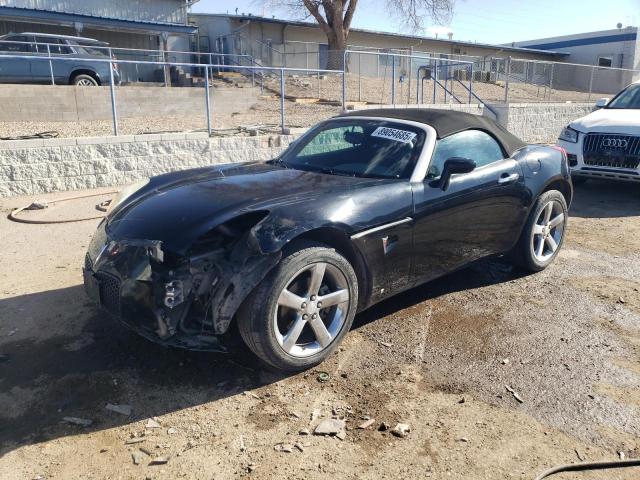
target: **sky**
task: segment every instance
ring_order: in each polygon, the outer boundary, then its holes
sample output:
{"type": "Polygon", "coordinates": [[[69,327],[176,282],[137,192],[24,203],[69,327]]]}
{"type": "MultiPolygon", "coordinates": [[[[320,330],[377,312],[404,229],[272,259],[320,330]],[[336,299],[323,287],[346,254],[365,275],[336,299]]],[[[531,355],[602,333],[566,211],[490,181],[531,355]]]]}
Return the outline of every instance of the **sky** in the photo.
{"type": "MultiPolygon", "coordinates": [[[[618,22],[628,26],[637,26],[640,22],[640,0],[538,0],[526,2],[511,0],[456,0],[455,11],[452,22],[447,27],[453,31],[453,38],[458,40],[497,44],[600,30],[615,29],[618,22]]],[[[409,33],[402,29],[399,21],[388,14],[384,0],[359,0],[352,27],[380,31],[409,33]]],[[[216,13],[234,13],[237,6],[238,12],[279,18],[293,18],[284,11],[274,11],[262,7],[269,2],[258,0],[201,0],[192,7],[193,12],[216,13]]],[[[426,36],[433,36],[438,27],[432,23],[426,25],[424,30],[416,33],[426,36]]],[[[441,38],[447,36],[440,33],[441,38]]]]}

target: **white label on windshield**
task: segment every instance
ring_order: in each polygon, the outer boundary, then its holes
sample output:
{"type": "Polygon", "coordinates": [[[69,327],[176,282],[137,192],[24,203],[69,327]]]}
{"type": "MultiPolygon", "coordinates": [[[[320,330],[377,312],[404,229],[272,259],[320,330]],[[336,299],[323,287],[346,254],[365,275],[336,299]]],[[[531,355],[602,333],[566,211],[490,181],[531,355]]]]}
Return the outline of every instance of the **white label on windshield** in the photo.
{"type": "Polygon", "coordinates": [[[418,134],[408,131],[402,130],[386,127],[378,127],[371,135],[375,137],[379,137],[404,143],[410,143],[418,134]]]}

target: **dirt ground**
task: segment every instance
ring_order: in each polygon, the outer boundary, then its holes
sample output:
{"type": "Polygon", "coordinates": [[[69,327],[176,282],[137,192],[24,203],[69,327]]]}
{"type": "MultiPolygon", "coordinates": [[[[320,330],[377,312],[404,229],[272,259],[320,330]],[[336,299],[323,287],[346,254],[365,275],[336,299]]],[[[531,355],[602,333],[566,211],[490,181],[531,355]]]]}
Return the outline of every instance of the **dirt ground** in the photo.
{"type": "MultiPolygon", "coordinates": [[[[81,285],[81,269],[84,253],[97,221],[51,225],[16,224],[5,219],[10,209],[30,202],[32,198],[2,199],[0,208],[0,479],[203,479],[254,478],[259,479],[372,478],[530,479],[555,464],[640,457],[640,186],[593,181],[577,188],[566,242],[557,261],[543,273],[524,276],[500,259],[488,260],[405,293],[361,313],[339,351],[316,370],[285,377],[252,368],[251,357],[243,351],[227,356],[188,352],[155,346],[98,313],[86,298],[81,285]],[[332,415],[347,420],[345,439],[303,434],[332,415]],[[381,423],[408,423],[412,429],[405,439],[377,430],[381,423]],[[108,403],[132,406],[128,416],[104,408],[108,403]],[[92,420],[89,427],[64,422],[64,416],[92,420]],[[376,420],[369,429],[357,429],[367,416],[376,420]],[[329,382],[318,382],[319,371],[328,372],[329,382]],[[276,449],[281,442],[293,446],[290,452],[276,449]],[[169,460],[166,464],[150,465],[159,456],[169,460]],[[506,388],[516,391],[521,403],[506,388]]],[[[57,219],[93,215],[100,196],[58,204],[34,215],[57,219]]],[[[580,474],[561,474],[553,479],[638,479],[640,468],[580,474]]],[[[50,200],[70,195],[65,193],[41,197],[50,200]]]]}

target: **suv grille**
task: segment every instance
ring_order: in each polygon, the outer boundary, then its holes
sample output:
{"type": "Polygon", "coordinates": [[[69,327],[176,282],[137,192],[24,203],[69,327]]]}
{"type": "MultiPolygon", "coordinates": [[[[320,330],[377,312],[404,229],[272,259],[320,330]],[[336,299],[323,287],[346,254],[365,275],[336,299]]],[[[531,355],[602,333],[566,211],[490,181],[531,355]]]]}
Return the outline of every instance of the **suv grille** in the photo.
{"type": "Polygon", "coordinates": [[[120,292],[121,280],[114,276],[103,272],[99,272],[95,275],[99,286],[100,303],[107,311],[115,315],[120,315],[120,292]]]}
{"type": "Polygon", "coordinates": [[[640,163],[640,136],[609,134],[587,134],[583,144],[584,165],[594,166],[633,169],[637,169],[640,163]]]}

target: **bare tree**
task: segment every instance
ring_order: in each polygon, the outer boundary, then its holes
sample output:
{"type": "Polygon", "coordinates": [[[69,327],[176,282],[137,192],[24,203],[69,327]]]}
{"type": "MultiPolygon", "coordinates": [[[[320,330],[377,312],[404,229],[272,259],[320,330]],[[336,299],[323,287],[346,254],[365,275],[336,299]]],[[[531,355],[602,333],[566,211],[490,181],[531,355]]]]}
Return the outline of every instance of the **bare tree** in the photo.
{"type": "MultiPolygon", "coordinates": [[[[326,35],[329,51],[328,68],[342,68],[343,54],[347,47],[347,42],[353,18],[359,0],[267,0],[269,5],[276,8],[288,8],[296,14],[306,17],[312,16],[326,35]]],[[[391,14],[398,18],[404,27],[408,27],[411,31],[418,31],[422,29],[427,18],[441,24],[450,21],[455,0],[367,0],[385,5],[391,14]]]]}

